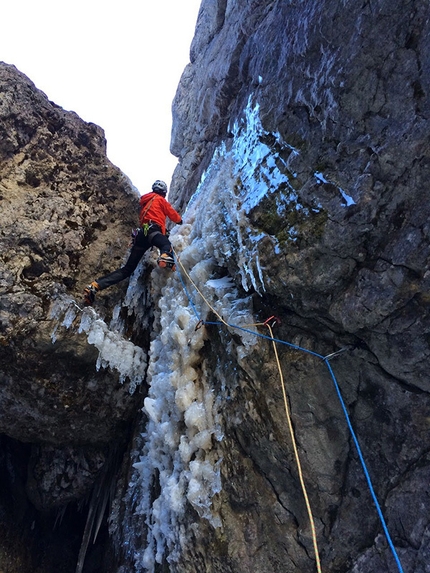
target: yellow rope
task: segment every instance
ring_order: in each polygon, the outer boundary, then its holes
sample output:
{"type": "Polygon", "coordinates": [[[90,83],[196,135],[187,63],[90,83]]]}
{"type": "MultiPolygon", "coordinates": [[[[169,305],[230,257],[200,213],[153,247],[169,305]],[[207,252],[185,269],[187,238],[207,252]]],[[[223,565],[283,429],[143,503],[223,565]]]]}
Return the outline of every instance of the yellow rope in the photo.
{"type": "MultiPolygon", "coordinates": [[[[179,265],[187,278],[194,287],[206,304],[219,319],[225,326],[230,326],[208,301],[205,297],[201,291],[192,279],[180,260],[173,247],[172,250],[175,256],[176,261],[179,265]]],[[[257,326],[263,326],[267,323],[251,323],[247,324],[241,325],[242,328],[246,327],[257,326]]]]}
{"type": "MultiPolygon", "coordinates": [[[[263,323],[257,323],[245,326],[265,326],[269,329],[280,377],[284,401],[287,420],[292,442],[301,485],[311,526],[316,563],[318,573],[321,573],[321,568],[318,549],[316,532],[311,508],[304,480],[293,428],[288,405],[288,402],[282,370],[279,359],[276,344],[270,324],[267,321],[263,323]]],[[[224,325],[229,326],[227,322],[222,317],[213,307],[205,297],[190,276],[174,251],[173,250],[177,262],[188,279],[207,305],[214,313],[224,325]]]]}
{"type": "Polygon", "coordinates": [[[321,567],[317,542],[317,539],[313,516],[306,488],[304,481],[302,469],[295,438],[295,436],[290,413],[283,375],[273,334],[271,326],[267,323],[265,324],[269,330],[275,355],[280,377],[283,395],[286,414],[293,447],[300,481],[310,522],[312,533],[313,543],[316,561],[317,571],[321,573],[321,567]]]}
{"type": "Polygon", "coordinates": [[[228,324],[222,317],[213,307],[205,297],[190,276],[181,262],[175,251],[172,249],[175,255],[176,260],[177,262],[180,266],[186,276],[191,283],[207,305],[224,325],[229,326],[228,324]]]}

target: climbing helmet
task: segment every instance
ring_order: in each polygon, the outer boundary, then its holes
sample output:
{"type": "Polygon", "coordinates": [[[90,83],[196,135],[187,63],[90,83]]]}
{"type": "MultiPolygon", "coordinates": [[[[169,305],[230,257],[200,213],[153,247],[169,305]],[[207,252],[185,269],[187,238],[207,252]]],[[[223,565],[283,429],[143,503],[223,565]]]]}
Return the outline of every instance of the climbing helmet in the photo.
{"type": "Polygon", "coordinates": [[[152,191],[153,191],[164,196],[167,194],[167,186],[165,182],[160,180],[156,180],[153,184],[152,187],[152,191]]]}

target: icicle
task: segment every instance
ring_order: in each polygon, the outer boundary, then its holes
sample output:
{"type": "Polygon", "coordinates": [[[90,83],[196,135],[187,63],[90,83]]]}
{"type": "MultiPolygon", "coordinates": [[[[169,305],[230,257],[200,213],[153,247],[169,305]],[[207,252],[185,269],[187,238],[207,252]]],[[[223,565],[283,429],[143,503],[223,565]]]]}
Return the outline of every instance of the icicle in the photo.
{"type": "MultiPolygon", "coordinates": [[[[119,330],[112,330],[96,312],[92,307],[80,308],[72,297],[62,296],[54,301],[50,313],[50,319],[56,319],[56,323],[51,334],[52,343],[56,342],[59,328],[63,327],[67,329],[71,328],[80,313],[80,322],[76,332],[87,334],[88,344],[93,344],[100,351],[96,364],[97,371],[100,367],[116,369],[120,375],[119,381],[123,384],[128,377],[130,381],[129,392],[133,393],[144,377],[147,363],[145,351],[124,338],[119,330]]],[[[112,322],[116,327],[120,327],[119,314],[119,307],[112,322]]]]}

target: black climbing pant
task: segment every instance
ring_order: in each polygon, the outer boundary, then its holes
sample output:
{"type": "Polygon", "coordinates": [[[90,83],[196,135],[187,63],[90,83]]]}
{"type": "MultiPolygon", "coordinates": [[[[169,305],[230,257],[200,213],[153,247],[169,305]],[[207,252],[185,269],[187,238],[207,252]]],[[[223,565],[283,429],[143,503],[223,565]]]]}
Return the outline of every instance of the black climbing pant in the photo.
{"type": "Polygon", "coordinates": [[[135,238],[129,257],[124,266],[103,277],[96,279],[100,290],[102,290],[119,282],[127,278],[133,273],[144,254],[150,247],[154,246],[158,248],[161,253],[170,253],[172,248],[170,242],[166,236],[161,233],[161,228],[157,225],[151,225],[146,235],[141,228],[135,238]]]}

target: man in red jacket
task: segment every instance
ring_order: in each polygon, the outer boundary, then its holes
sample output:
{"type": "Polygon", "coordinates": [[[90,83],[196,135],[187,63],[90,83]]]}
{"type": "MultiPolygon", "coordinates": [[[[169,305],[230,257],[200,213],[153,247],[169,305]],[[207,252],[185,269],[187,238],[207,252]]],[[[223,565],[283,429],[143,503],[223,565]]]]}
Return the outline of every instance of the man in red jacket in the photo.
{"type": "Polygon", "coordinates": [[[140,199],[140,228],[134,239],[133,245],[128,259],[123,267],[103,277],[99,278],[84,289],[84,302],[86,306],[92,305],[98,292],[123,280],[133,273],[145,252],[152,246],[156,246],[161,251],[157,262],[160,267],[175,269],[174,259],[172,255],[172,246],[166,235],[166,216],[174,223],[182,224],[181,216],[177,213],[165,198],[167,191],[167,185],[163,181],[157,180],[152,186],[152,193],[145,194],[140,199]]]}

